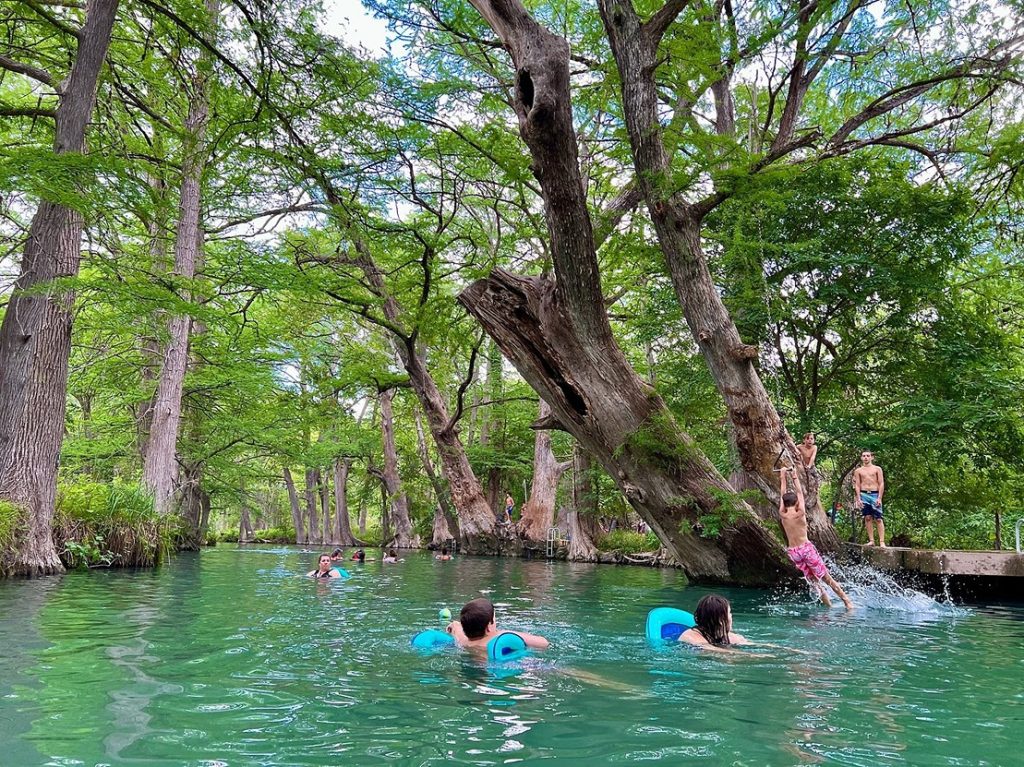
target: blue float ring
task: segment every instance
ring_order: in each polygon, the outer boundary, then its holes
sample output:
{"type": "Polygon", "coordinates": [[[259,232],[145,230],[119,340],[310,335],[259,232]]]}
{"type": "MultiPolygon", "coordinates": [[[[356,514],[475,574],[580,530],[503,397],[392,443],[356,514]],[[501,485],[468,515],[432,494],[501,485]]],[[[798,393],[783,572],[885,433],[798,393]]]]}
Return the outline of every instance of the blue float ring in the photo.
{"type": "Polygon", "coordinates": [[[645,633],[649,642],[656,644],[678,641],[680,635],[689,629],[695,627],[696,623],[693,615],[686,611],[670,607],[659,607],[651,610],[647,615],[645,633]]]}
{"type": "Polygon", "coordinates": [[[516,660],[525,656],[529,651],[525,641],[519,635],[512,632],[504,632],[491,639],[487,645],[487,651],[488,659],[493,662],[500,662],[516,660]]]}

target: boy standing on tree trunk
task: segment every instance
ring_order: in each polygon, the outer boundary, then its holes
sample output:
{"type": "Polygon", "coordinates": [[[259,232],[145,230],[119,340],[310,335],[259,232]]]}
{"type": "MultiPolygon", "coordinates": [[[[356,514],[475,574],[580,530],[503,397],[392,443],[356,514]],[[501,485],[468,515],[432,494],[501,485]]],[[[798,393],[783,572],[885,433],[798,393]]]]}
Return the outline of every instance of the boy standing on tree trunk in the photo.
{"type": "Polygon", "coordinates": [[[807,581],[816,589],[821,600],[826,606],[831,607],[831,602],[822,583],[827,584],[843,602],[847,609],[852,609],[853,605],[843,590],[830,574],[814,544],[808,538],[808,529],[804,496],[796,467],[782,469],[780,481],[780,500],[779,513],[781,522],[787,538],[787,554],[792,562],[802,573],[807,581]],[[789,490],[787,480],[789,471],[793,474],[792,479],[795,491],[789,490]]]}
{"type": "Polygon", "coordinates": [[[885,487],[884,475],[881,468],[873,464],[873,453],[867,449],[861,453],[862,466],[857,468],[854,473],[854,507],[860,509],[866,526],[868,538],[867,545],[875,545],[874,527],[878,527],[878,546],[886,547],[882,503],[885,487]]]}

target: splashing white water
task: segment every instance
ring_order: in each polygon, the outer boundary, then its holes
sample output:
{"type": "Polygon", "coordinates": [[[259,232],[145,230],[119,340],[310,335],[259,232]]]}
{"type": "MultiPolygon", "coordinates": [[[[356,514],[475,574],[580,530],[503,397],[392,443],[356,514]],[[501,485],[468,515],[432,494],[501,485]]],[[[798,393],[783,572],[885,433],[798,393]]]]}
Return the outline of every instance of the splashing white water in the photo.
{"type": "Polygon", "coordinates": [[[829,557],[824,558],[832,575],[843,588],[857,607],[879,610],[897,611],[905,615],[938,616],[955,617],[969,615],[968,609],[955,605],[950,595],[947,582],[943,579],[943,594],[938,600],[923,592],[897,582],[890,574],[863,563],[858,564],[850,562],[840,563],[829,557]]]}

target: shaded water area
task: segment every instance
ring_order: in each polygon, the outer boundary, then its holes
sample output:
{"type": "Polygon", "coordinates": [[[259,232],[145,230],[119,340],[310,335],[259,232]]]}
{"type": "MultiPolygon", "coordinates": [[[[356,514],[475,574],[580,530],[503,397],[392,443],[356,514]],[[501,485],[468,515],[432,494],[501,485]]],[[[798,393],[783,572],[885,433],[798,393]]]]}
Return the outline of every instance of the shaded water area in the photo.
{"type": "Polygon", "coordinates": [[[881,593],[886,587],[865,578],[850,589],[862,607],[853,613],[819,608],[801,595],[727,588],[737,630],[753,638],[813,652],[726,661],[682,647],[650,648],[642,637],[644,614],[655,605],[691,608],[708,588],[685,586],[675,571],[499,559],[460,558],[447,564],[416,552],[397,565],[350,565],[350,581],[315,582],[297,576],[313,567],[314,555],[287,548],[220,548],[179,556],[157,571],[73,573],[62,578],[0,583],[0,765],[318,765],[531,764],[544,760],[583,765],[620,764],[665,758],[670,764],[743,765],[1018,765],[1024,746],[1024,604],[978,605],[955,609],[911,593],[881,593]],[[439,607],[457,608],[482,592],[498,604],[498,626],[537,631],[553,641],[550,652],[505,668],[489,668],[455,651],[420,656],[408,644],[417,629],[438,626],[439,607]]]}

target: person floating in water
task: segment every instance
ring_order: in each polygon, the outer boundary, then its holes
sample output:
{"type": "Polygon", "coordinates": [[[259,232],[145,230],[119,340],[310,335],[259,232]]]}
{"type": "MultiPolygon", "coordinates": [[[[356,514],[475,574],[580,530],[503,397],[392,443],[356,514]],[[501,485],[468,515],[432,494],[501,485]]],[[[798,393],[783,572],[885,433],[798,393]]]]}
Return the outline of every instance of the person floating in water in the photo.
{"type": "Polygon", "coordinates": [[[698,603],[694,613],[695,627],[688,629],[679,636],[678,641],[713,650],[720,650],[731,645],[741,646],[753,644],[740,634],[732,631],[731,607],[727,599],[717,594],[705,595],[698,603]]]}
{"type": "Polygon", "coordinates": [[[453,559],[453,558],[449,553],[448,547],[443,547],[440,554],[435,556],[435,559],[441,561],[449,561],[453,559]]]}
{"type": "Polygon", "coordinates": [[[331,554],[321,554],[318,559],[318,564],[317,568],[307,573],[307,577],[311,577],[320,579],[339,578],[344,577],[340,571],[332,565],[331,554]]]}
{"type": "MultiPolygon", "coordinates": [[[[459,620],[451,622],[446,629],[461,647],[478,652],[486,652],[487,644],[492,638],[505,631],[497,629],[494,606],[487,598],[478,598],[465,604],[460,612],[459,620]]],[[[542,636],[518,631],[507,632],[516,634],[532,649],[545,649],[549,647],[549,641],[542,636]]]]}
{"type": "Polygon", "coordinates": [[[365,563],[365,551],[360,548],[355,552],[351,558],[351,560],[361,563],[365,563]]]}
{"type": "Polygon", "coordinates": [[[884,473],[880,467],[873,464],[874,456],[870,450],[864,450],[861,454],[862,465],[853,472],[855,508],[860,509],[865,523],[868,537],[867,546],[875,545],[874,530],[878,527],[878,546],[886,547],[882,500],[885,489],[884,473]]]}
{"type": "Polygon", "coordinates": [[[390,548],[384,555],[382,559],[382,563],[397,563],[400,561],[398,558],[396,549],[390,548]]]}
{"type": "Polygon", "coordinates": [[[344,556],[342,548],[337,548],[330,554],[331,561],[334,562],[343,561],[344,556]]]}
{"type": "Polygon", "coordinates": [[[796,446],[798,454],[800,455],[801,463],[805,469],[809,471],[815,469],[815,464],[817,452],[817,448],[814,434],[809,432],[804,435],[801,443],[796,446]]]}
{"type": "Polygon", "coordinates": [[[802,488],[795,468],[784,468],[780,475],[780,497],[779,513],[781,522],[787,538],[787,554],[795,566],[802,572],[806,579],[817,591],[823,604],[830,607],[831,603],[822,582],[826,583],[843,602],[847,609],[852,609],[852,604],[840,585],[832,578],[813,543],[808,539],[805,501],[802,488]],[[791,471],[795,492],[789,490],[787,479],[791,471]]]}

